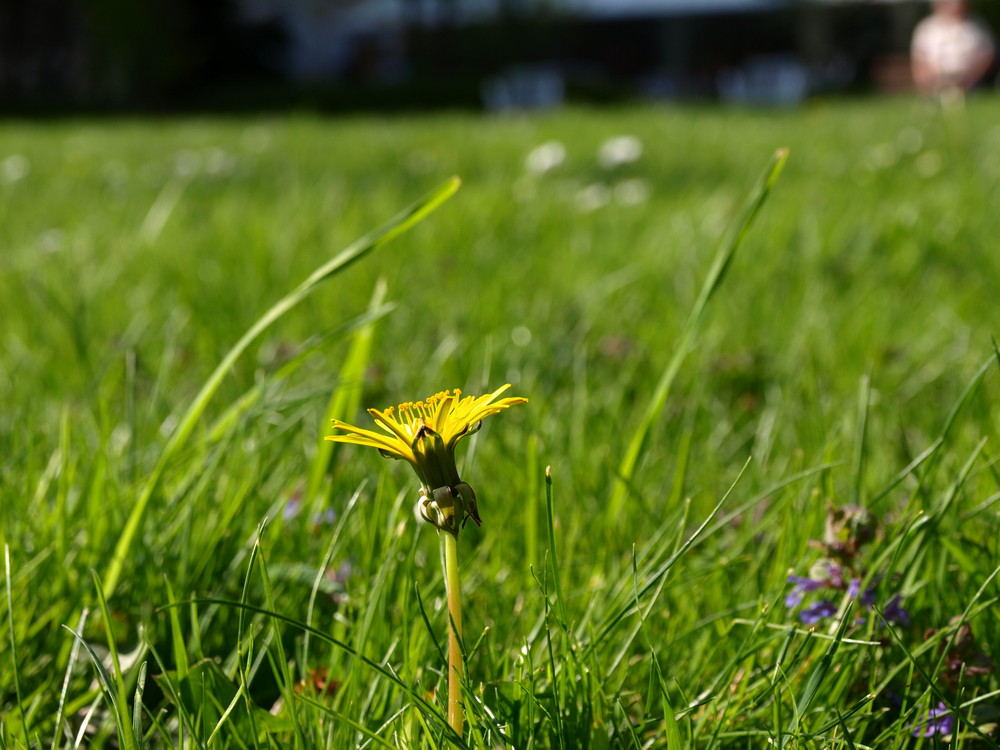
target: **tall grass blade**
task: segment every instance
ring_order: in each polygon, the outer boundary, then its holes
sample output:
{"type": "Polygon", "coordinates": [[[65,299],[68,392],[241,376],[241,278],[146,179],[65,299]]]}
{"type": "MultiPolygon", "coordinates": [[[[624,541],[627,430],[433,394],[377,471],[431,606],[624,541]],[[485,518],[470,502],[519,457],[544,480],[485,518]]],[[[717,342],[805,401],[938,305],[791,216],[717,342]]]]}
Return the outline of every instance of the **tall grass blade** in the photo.
{"type": "Polygon", "coordinates": [[[781,173],[788,157],[788,149],[780,149],[773,157],[762,179],[751,194],[738,228],[716,254],[698,297],[685,324],[673,355],[661,376],[639,424],[634,431],[617,471],[617,479],[607,510],[609,519],[618,516],[622,511],[637,464],[643,450],[648,433],[653,424],[659,417],[666,403],[673,382],[693,344],[695,335],[710,300],[720,286],[733,259],[781,173]]]}
{"type": "MultiPolygon", "coordinates": [[[[71,677],[79,656],[80,644],[79,640],[74,639],[69,658],[60,694],[59,704],[56,717],[51,750],[57,750],[60,744],[60,737],[65,716],[66,701],[71,677]]],[[[84,609],[80,616],[76,628],[77,632],[82,632],[90,610],[84,609]]]]}
{"type": "Polygon", "coordinates": [[[854,494],[854,505],[863,506],[864,479],[866,464],[868,423],[871,394],[871,367],[868,372],[861,379],[859,388],[858,407],[858,421],[853,470],[853,475],[855,479],[854,494]]]}
{"type": "Polygon", "coordinates": [[[257,322],[253,324],[226,355],[209,377],[181,419],[163,449],[128,517],[110,562],[103,576],[108,596],[113,596],[119,582],[124,564],[134,543],[149,503],[170,460],[186,442],[208,404],[230,369],[249,346],[268,328],[312,293],[321,284],[376,248],[408,230],[428,215],[456,192],[460,183],[458,178],[453,178],[394,217],[384,225],[360,238],[332,259],[318,268],[302,283],[268,310],[257,322]]]}
{"type": "Polygon", "coordinates": [[[107,701],[115,722],[121,746],[129,750],[137,750],[131,724],[127,719],[127,708],[120,700],[116,681],[107,670],[101,659],[90,644],[79,633],[64,625],[63,627],[75,637],[87,653],[93,663],[98,676],[98,682],[104,696],[107,701]]]}
{"type": "Polygon", "coordinates": [[[147,663],[144,661],[140,666],[136,688],[134,696],[133,707],[132,725],[133,733],[140,747],[142,746],[142,701],[145,685],[147,669],[147,663]]]}
{"type": "MultiPolygon", "coordinates": [[[[327,426],[333,418],[349,419],[360,408],[365,371],[370,359],[375,323],[378,318],[374,318],[355,332],[346,357],[340,369],[336,386],[331,396],[321,425],[327,426]]],[[[323,482],[334,449],[340,444],[324,440],[319,443],[311,464],[306,494],[306,507],[311,508],[327,499],[329,490],[322,492],[323,482]]],[[[387,287],[386,282],[382,278],[377,283],[367,310],[372,316],[384,303],[387,287]]]]}
{"type": "Polygon", "coordinates": [[[9,545],[4,544],[5,581],[7,600],[9,636],[11,652],[11,657],[16,698],[25,748],[30,747],[26,714],[24,708],[20,680],[20,670],[17,658],[17,650],[13,614],[10,555],[9,545]]]}
{"type": "MultiPolygon", "coordinates": [[[[107,642],[113,666],[113,675],[108,673],[101,662],[99,672],[102,678],[110,681],[109,690],[113,689],[117,697],[113,704],[115,717],[124,747],[128,750],[138,750],[140,741],[133,731],[132,724],[128,721],[127,708],[127,691],[112,626],[113,622],[102,582],[96,571],[91,571],[97,593],[103,622],[107,635],[107,642]]],[[[93,653],[88,644],[84,642],[83,646],[93,653]]]]}
{"type": "Polygon", "coordinates": [[[563,628],[567,628],[568,624],[566,620],[564,600],[562,592],[558,559],[555,542],[553,497],[551,467],[547,465],[545,473],[546,493],[546,507],[551,566],[556,600],[560,622],[563,628]]]}

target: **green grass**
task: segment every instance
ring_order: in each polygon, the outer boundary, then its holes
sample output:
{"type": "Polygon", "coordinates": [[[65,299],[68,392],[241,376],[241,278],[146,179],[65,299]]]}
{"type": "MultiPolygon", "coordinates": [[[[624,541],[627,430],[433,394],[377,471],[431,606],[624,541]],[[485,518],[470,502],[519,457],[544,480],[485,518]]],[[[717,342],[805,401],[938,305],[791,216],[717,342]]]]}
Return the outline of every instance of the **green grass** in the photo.
{"type": "Polygon", "coordinates": [[[418,484],[406,467],[360,447],[323,443],[328,415],[361,422],[365,406],[382,407],[452,387],[479,394],[508,381],[531,402],[491,419],[460,451],[485,524],[460,536],[467,660],[466,743],[483,748],[995,748],[999,680],[976,652],[999,659],[1000,472],[996,466],[1000,263],[1000,99],[982,98],[962,113],[940,113],[911,100],[818,102],[800,111],[753,112],[692,108],[574,110],[529,117],[179,119],[0,123],[0,539],[9,552],[4,591],[7,637],[0,640],[0,747],[448,747],[458,744],[445,728],[447,615],[436,533],[412,514],[418,484]],[[837,614],[809,627],[784,605],[789,571],[803,577],[832,550],[821,548],[829,504],[865,506],[878,522],[850,563],[874,590],[875,609],[830,591],[837,614]],[[418,224],[314,287],[212,378],[216,369],[254,322],[340,251],[455,175],[463,188],[418,224]],[[713,260],[776,148],[792,151],[784,170],[705,310],[660,410],[656,401],[713,260]],[[913,725],[937,702],[960,708],[957,734],[913,739],[913,725]],[[596,164],[600,144],[621,133],[642,139],[642,158],[610,171],[596,164]],[[553,138],[566,145],[566,162],[540,177],[525,173],[525,155],[553,138]],[[880,626],[879,614],[899,592],[911,623],[880,626]],[[956,648],[965,672],[946,672],[956,648]]]}

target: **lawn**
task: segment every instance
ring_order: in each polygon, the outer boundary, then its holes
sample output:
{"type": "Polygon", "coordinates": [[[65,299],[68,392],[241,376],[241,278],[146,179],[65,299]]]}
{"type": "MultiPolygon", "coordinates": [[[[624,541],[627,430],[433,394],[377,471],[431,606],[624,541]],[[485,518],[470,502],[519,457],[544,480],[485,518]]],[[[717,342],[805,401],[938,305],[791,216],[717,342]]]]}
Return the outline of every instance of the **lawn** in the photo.
{"type": "Polygon", "coordinates": [[[461,113],[402,118],[300,114],[243,117],[0,122],[0,511],[6,564],[0,666],[0,747],[157,747],[808,748],[999,747],[1000,681],[991,666],[1000,642],[1000,470],[997,466],[1000,306],[1000,99],[984,97],[947,112],[910,99],[815,102],[792,112],[653,106],[491,118],[461,113]],[[529,401],[490,418],[458,448],[462,478],[475,488],[482,524],[458,535],[465,625],[464,740],[446,726],[448,614],[437,532],[414,513],[420,483],[404,461],[388,461],[366,447],[327,442],[330,416],[368,427],[366,409],[413,401],[449,388],[485,395],[506,383],[529,401]],[[462,188],[405,231],[329,274],[226,360],[248,329],[319,267],[456,175],[462,188]],[[740,219],[779,147],[791,155],[741,243],[740,219]],[[716,252],[736,248],[722,278],[697,315],[716,252]]]}

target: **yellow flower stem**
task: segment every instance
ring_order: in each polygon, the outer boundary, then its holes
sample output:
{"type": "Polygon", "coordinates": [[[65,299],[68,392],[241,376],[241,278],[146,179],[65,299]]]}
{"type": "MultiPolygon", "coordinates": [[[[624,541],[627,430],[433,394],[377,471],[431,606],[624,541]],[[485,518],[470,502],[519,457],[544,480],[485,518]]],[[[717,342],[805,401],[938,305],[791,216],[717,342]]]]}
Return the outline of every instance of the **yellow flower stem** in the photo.
{"type": "Polygon", "coordinates": [[[459,584],[459,576],[457,552],[457,535],[445,530],[441,535],[444,552],[446,585],[450,623],[449,628],[449,660],[448,723],[461,738],[463,734],[463,711],[461,689],[461,682],[464,671],[460,640],[462,636],[461,596],[459,584]]]}

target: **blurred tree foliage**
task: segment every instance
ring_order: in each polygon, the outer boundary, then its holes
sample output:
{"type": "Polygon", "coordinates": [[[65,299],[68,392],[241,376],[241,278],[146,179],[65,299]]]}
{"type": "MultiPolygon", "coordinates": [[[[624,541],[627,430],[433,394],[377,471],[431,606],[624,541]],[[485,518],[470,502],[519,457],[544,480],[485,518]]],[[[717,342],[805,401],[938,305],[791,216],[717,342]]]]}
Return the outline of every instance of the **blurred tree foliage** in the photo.
{"type": "Polygon", "coordinates": [[[275,22],[251,24],[242,21],[236,0],[34,0],[28,3],[0,3],[0,95],[6,107],[168,106],[194,90],[226,80],[252,79],[274,74],[274,61],[280,57],[284,41],[281,26],[275,22]]]}

